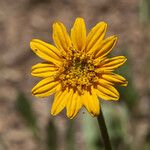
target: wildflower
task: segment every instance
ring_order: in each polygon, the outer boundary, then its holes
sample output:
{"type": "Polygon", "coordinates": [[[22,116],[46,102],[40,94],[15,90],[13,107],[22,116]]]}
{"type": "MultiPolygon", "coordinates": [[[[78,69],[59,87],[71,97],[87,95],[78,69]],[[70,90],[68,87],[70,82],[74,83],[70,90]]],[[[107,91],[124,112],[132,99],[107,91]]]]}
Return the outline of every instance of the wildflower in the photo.
{"type": "Polygon", "coordinates": [[[114,85],[117,84],[123,86],[127,86],[127,82],[125,78],[115,73],[113,71],[125,63],[126,59],[124,56],[118,56],[110,58],[107,58],[107,56],[111,51],[115,45],[117,41],[117,36],[111,36],[104,39],[106,31],[107,25],[105,22],[101,22],[94,26],[90,32],[86,36],[86,28],[84,20],[81,18],[77,18],[71,30],[71,35],[70,37],[65,27],[61,22],[57,22],[53,24],[53,38],[55,46],[37,39],[33,39],[30,43],[30,47],[36,55],[45,60],[45,62],[39,63],[32,67],[32,75],[38,77],[44,78],[32,89],[32,94],[38,97],[44,97],[52,95],[50,94],[55,94],[54,99],[51,110],[51,115],[56,115],[60,112],[66,107],[68,117],[71,118],[75,117],[78,112],[83,105],[91,115],[95,116],[99,115],[100,111],[100,102],[97,97],[99,97],[105,100],[119,100],[119,92],[115,89],[114,85]]]}

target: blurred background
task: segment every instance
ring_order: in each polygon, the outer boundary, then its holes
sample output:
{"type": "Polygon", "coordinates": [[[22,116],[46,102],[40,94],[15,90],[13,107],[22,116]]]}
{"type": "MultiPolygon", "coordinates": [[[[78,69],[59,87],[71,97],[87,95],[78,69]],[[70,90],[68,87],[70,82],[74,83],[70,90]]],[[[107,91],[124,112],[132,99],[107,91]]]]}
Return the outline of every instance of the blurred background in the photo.
{"type": "Polygon", "coordinates": [[[79,114],[73,121],[66,118],[65,111],[56,117],[50,116],[50,110],[53,97],[38,99],[31,95],[31,89],[40,79],[31,77],[30,72],[31,66],[41,61],[30,49],[29,43],[32,38],[37,38],[47,42],[52,42],[52,23],[58,20],[63,22],[67,27],[69,31],[76,17],[80,16],[84,18],[89,29],[100,21],[104,21],[108,23],[107,37],[114,34],[120,38],[111,55],[125,55],[128,59],[127,63],[117,71],[119,74],[123,75],[128,79],[129,83],[127,88],[117,87],[121,94],[120,101],[114,102],[110,102],[102,101],[102,106],[114,150],[150,150],[150,96],[150,38],[150,0],[78,0],[74,1],[68,0],[0,0],[0,150],[79,150],[95,150],[104,149],[102,142],[101,137],[96,118],[92,118],[85,110],[81,110],[79,114]]]}

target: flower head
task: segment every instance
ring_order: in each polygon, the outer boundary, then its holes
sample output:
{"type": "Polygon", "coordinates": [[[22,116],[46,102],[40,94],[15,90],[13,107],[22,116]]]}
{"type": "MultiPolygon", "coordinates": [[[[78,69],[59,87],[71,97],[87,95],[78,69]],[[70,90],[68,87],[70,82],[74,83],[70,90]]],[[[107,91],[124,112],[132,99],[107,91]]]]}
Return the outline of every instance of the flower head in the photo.
{"type": "Polygon", "coordinates": [[[36,54],[46,62],[36,64],[32,68],[32,75],[38,77],[44,78],[32,89],[32,94],[38,97],[44,97],[52,95],[50,94],[55,94],[54,101],[52,105],[51,114],[56,115],[60,112],[66,107],[68,117],[71,118],[75,117],[78,112],[83,105],[92,116],[97,116],[100,112],[100,102],[97,97],[99,97],[105,100],[119,100],[119,92],[115,89],[114,85],[117,84],[123,86],[127,86],[127,82],[125,78],[115,73],[113,71],[125,63],[126,59],[124,56],[118,56],[111,58],[107,58],[107,56],[116,44],[117,40],[117,36],[112,36],[104,39],[106,31],[107,25],[105,22],[101,22],[95,25],[92,29],[87,35],[86,30],[85,21],[81,18],[77,18],[71,30],[71,35],[70,37],[65,27],[61,22],[57,22],[53,24],[53,38],[55,46],[37,39],[33,39],[30,43],[30,46],[33,51],[36,54]]]}

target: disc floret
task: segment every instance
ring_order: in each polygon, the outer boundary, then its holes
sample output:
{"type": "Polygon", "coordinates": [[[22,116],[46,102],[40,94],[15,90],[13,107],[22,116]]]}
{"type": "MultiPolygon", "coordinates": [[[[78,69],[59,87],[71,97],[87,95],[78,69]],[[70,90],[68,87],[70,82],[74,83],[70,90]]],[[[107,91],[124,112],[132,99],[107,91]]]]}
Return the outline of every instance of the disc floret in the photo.
{"type": "Polygon", "coordinates": [[[94,71],[96,67],[93,63],[92,59],[88,56],[85,55],[87,54],[78,53],[74,53],[74,50],[70,57],[69,61],[65,62],[64,63],[63,68],[63,72],[61,72],[59,78],[62,84],[62,88],[66,89],[68,86],[68,88],[72,88],[75,90],[73,91],[78,91],[78,93],[82,94],[83,92],[83,90],[87,90],[88,89],[92,86],[95,81],[97,76],[96,77],[96,72],[94,71]]]}

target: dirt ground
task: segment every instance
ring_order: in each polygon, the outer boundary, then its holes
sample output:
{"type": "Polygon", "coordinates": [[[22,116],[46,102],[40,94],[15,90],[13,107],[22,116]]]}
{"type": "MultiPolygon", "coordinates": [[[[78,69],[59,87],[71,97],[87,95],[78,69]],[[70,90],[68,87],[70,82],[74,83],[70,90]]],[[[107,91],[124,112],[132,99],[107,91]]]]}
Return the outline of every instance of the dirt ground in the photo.
{"type": "MultiPolygon", "coordinates": [[[[150,71],[149,69],[150,61],[150,30],[149,26],[146,26],[141,23],[139,15],[139,8],[140,0],[134,0],[79,0],[74,1],[68,0],[42,0],[44,1],[36,0],[0,0],[0,81],[0,150],[34,150],[45,149],[44,144],[38,144],[32,133],[16,109],[15,103],[19,91],[23,92],[31,101],[37,118],[38,126],[40,130],[40,135],[44,143],[45,135],[45,131],[44,129],[48,121],[53,119],[59,133],[59,150],[65,150],[64,145],[64,139],[63,137],[66,130],[66,125],[68,121],[63,113],[54,119],[49,113],[52,98],[46,98],[41,101],[31,95],[30,91],[33,86],[39,79],[31,77],[30,73],[30,69],[32,65],[40,61],[30,50],[29,43],[32,38],[37,38],[47,42],[52,42],[52,23],[58,20],[63,22],[67,27],[69,31],[76,17],[80,16],[84,18],[89,29],[99,21],[104,21],[108,23],[108,32],[107,36],[114,34],[119,37],[118,43],[114,50],[116,50],[115,54],[121,54],[121,51],[125,52],[129,55],[132,72],[131,71],[134,86],[137,91],[139,96],[139,100],[136,106],[135,106],[133,115],[131,119],[130,126],[133,133],[131,137],[131,142],[133,146],[132,150],[141,150],[144,142],[144,138],[147,133],[149,133],[149,119],[150,115],[149,111],[150,107],[150,77],[149,79],[150,71]]],[[[80,119],[81,121],[83,116],[82,113],[75,119],[76,135],[76,140],[77,150],[79,146],[81,150],[85,150],[85,142],[82,135],[82,130],[80,124],[80,119]]]]}

